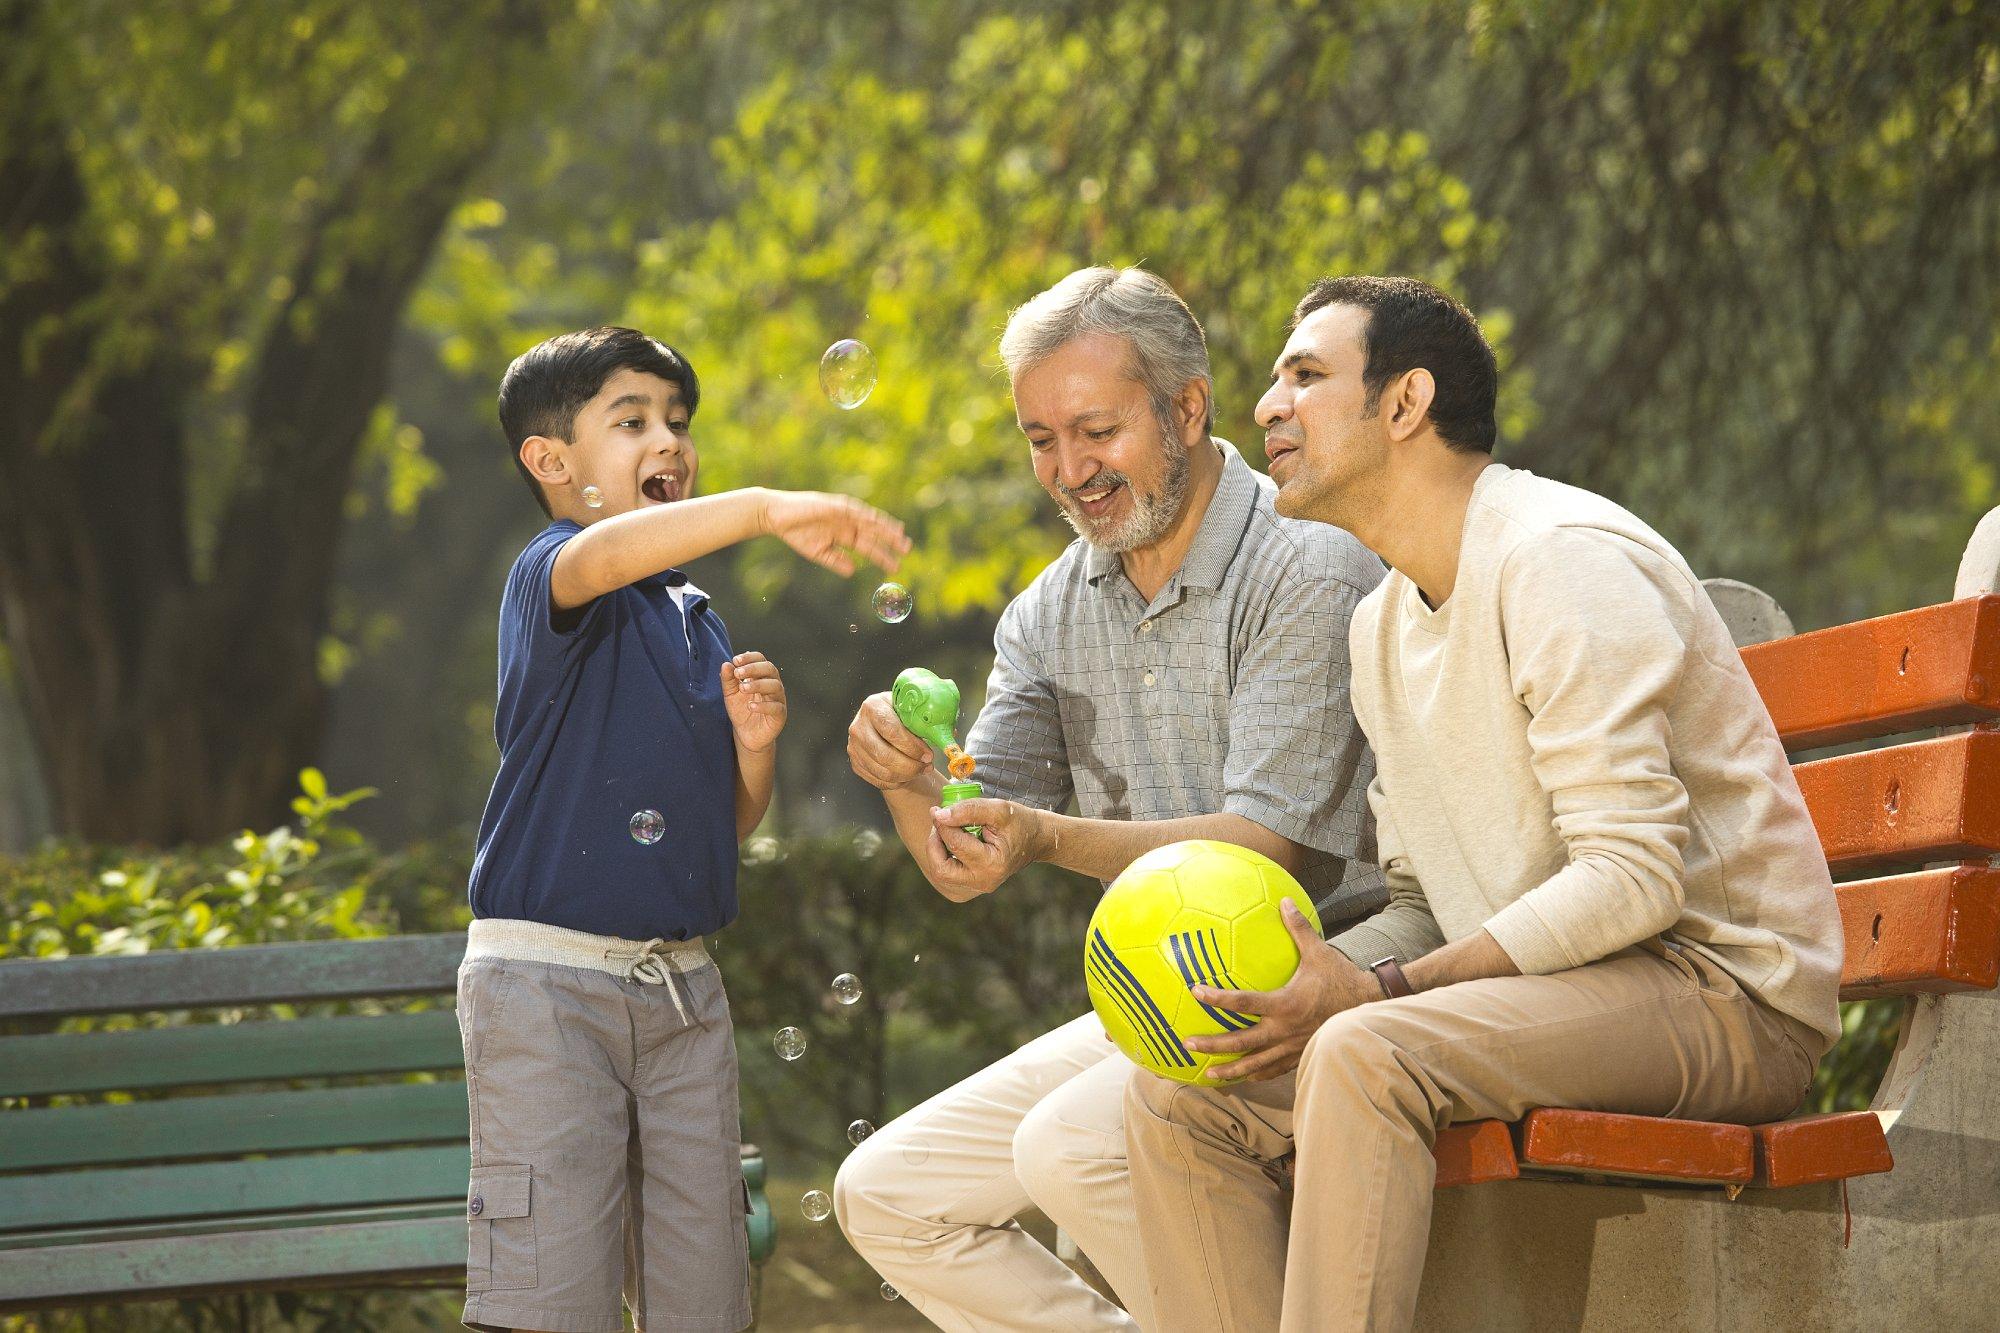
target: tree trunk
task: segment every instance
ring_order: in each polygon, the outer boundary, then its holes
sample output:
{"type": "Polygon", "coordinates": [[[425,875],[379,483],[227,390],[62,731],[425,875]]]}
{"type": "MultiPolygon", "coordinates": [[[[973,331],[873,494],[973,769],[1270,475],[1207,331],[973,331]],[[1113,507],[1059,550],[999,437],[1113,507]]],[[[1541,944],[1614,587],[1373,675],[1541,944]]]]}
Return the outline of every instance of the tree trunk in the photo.
{"type": "MultiPolygon", "coordinates": [[[[35,91],[63,71],[29,70],[0,130],[0,253],[42,253],[36,272],[0,292],[0,613],[58,831],[100,841],[175,844],[282,821],[300,769],[312,761],[325,716],[318,662],[346,496],[368,419],[387,388],[390,344],[402,311],[457,202],[498,136],[507,62],[489,59],[489,86],[465,90],[489,108],[473,133],[433,136],[436,89],[413,77],[406,102],[391,103],[349,175],[329,191],[292,273],[292,293],[259,347],[247,402],[246,458],[224,507],[212,571],[198,578],[190,546],[185,468],[205,454],[186,426],[208,363],[167,336],[109,375],[91,394],[85,419],[54,430],[59,402],[88,367],[93,333],[80,314],[116,278],[93,237],[86,193],[63,126],[35,91]]],[[[549,5],[506,2],[498,36],[513,53],[546,47],[549,5]]],[[[24,60],[29,7],[0,5],[0,37],[24,60]]]]}

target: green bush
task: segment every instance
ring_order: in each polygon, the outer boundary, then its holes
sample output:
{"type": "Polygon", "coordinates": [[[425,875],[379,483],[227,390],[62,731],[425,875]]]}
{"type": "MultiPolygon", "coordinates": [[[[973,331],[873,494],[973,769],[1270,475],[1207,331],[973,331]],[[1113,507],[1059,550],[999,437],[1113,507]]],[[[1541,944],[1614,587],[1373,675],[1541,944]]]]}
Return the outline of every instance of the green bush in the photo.
{"type": "Polygon", "coordinates": [[[400,870],[395,858],[384,859],[336,818],[350,806],[375,794],[371,788],[332,796],[317,769],[301,773],[301,795],[294,801],[300,824],[260,834],[245,831],[225,845],[159,852],[52,841],[28,857],[0,862],[0,958],[113,954],[303,939],[371,937],[396,932],[395,913],[384,909],[382,886],[400,870]]]}

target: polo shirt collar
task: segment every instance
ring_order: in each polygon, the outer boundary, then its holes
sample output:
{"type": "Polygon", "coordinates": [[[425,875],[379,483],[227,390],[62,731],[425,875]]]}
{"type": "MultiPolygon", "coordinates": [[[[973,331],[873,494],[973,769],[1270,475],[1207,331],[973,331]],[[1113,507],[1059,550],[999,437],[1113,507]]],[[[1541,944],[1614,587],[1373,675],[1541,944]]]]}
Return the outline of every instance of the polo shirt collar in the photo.
{"type": "MultiPolygon", "coordinates": [[[[1219,438],[1211,441],[1223,456],[1222,472],[1191,546],[1175,578],[1183,589],[1218,589],[1241,543],[1242,535],[1252,515],[1258,488],[1255,474],[1232,444],[1219,438]]],[[[1119,555],[1085,543],[1085,571],[1087,581],[1096,586],[1108,574],[1123,573],[1119,555]]]]}
{"type": "Polygon", "coordinates": [[[670,568],[645,580],[667,591],[684,613],[690,609],[699,609],[709,601],[708,594],[690,581],[687,575],[679,568],[670,568]]]}

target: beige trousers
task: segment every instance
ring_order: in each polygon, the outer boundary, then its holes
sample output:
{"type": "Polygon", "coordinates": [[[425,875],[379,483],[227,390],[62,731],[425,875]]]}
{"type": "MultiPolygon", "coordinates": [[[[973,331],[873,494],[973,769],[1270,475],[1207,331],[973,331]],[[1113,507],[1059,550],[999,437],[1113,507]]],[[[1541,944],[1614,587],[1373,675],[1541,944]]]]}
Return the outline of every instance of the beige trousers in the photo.
{"type": "Polygon", "coordinates": [[[1143,1225],[1144,1256],[1159,1330],[1402,1330],[1412,1324],[1428,1241],[1435,1169],[1431,1151],[1439,1129],[1457,1121],[1518,1118],[1534,1107],[1552,1106],[1747,1123],[1780,1119],[1800,1105],[1824,1038],[1753,1001],[1720,968],[1694,952],[1631,949],[1596,963],[1552,975],[1487,979],[1360,1006],[1330,1019],[1311,1039],[1293,1076],[1231,1088],[1192,1088],[1135,1070],[1126,1099],[1132,1182],[1143,1225]],[[1289,1201],[1280,1162],[1296,1149],[1296,1173],[1289,1201]]]}
{"type": "Polygon", "coordinates": [[[1130,1063],[1107,1041],[1095,1015],[1086,1015],[1042,1036],[893,1121],[860,1145],[838,1172],[834,1195],[836,1215],[851,1243],[913,1306],[941,1328],[952,1330],[1131,1330],[1144,1324],[1145,1281],[1126,1166],[1123,1102],[1130,1063]],[[1034,1205],[1065,1229],[1134,1312],[1131,1316],[1107,1301],[1013,1220],[1034,1205]]]}

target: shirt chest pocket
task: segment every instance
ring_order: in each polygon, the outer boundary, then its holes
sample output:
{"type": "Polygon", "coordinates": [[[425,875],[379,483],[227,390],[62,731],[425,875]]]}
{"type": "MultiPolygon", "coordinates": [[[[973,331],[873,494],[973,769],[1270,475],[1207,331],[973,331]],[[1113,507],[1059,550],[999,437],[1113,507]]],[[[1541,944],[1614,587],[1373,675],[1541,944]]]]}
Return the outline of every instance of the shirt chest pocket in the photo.
{"type": "Polygon", "coordinates": [[[467,1202],[468,1237],[467,1284],[468,1291],[499,1290],[533,1287],[537,1284],[536,1236],[531,1208],[531,1168],[527,1165],[497,1165],[472,1169],[467,1202]]]}

